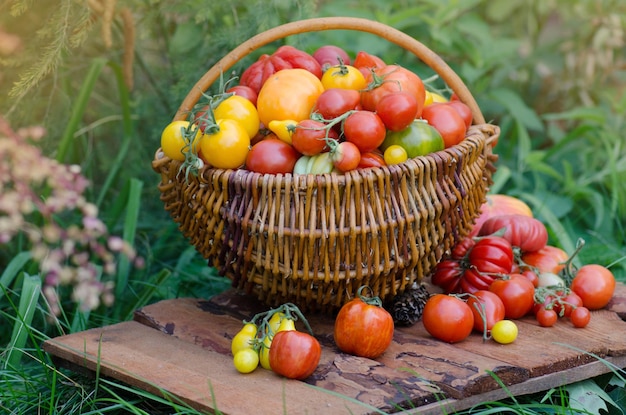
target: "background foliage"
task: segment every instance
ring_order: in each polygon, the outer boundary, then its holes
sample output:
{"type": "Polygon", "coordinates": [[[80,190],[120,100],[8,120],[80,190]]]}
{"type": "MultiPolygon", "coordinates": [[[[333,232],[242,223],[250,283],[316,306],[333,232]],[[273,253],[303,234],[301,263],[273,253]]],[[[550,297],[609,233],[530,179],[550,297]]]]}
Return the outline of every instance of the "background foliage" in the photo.
{"type": "MultiPolygon", "coordinates": [[[[378,20],[414,36],[442,56],[467,83],[488,119],[503,130],[496,150],[500,157],[493,192],[512,194],[527,202],[550,229],[550,242],[572,252],[578,237],[587,241],[578,261],[610,266],[617,278],[626,282],[626,151],[623,132],[626,115],[625,75],[626,3],[619,0],[529,0],[524,2],[473,0],[369,0],[365,1],[256,0],[221,2],[201,0],[122,0],[54,1],[10,0],[0,5],[0,112],[14,128],[43,125],[48,133],[37,144],[43,155],[69,165],[77,164],[90,183],[84,197],[95,205],[110,234],[122,236],[144,258],[144,266],[135,268],[121,258],[119,270],[110,279],[117,285],[115,305],[87,312],[79,308],[67,288],[60,288],[61,314],[54,319],[44,297],[37,295],[41,285],[36,266],[25,255],[31,247],[24,237],[0,245],[0,319],[0,344],[7,344],[3,358],[15,348],[29,352],[26,364],[2,373],[9,390],[22,397],[24,408],[32,408],[50,383],[58,382],[38,344],[47,337],[127,319],[137,307],[166,298],[181,296],[207,297],[228,287],[229,282],[218,276],[186,242],[162,208],[150,163],[159,143],[160,132],[196,80],[225,53],[258,32],[288,21],[315,16],[350,15],[378,20]],[[19,341],[15,328],[24,323],[29,335],[19,341]],[[17,382],[28,380],[30,395],[17,382]],[[34,312],[24,315],[22,306],[34,312]]],[[[361,49],[407,66],[427,79],[432,73],[407,53],[373,36],[342,31],[297,36],[283,41],[310,51],[327,42],[340,45],[353,55],[361,49]]],[[[64,400],[69,404],[58,413],[71,413],[84,402],[75,388],[64,400]]],[[[235,70],[243,68],[257,56],[243,59],[235,70]]],[[[446,87],[435,80],[429,87],[438,90],[446,87]]],[[[98,409],[108,404],[94,400],[90,405],[98,409]]]]}

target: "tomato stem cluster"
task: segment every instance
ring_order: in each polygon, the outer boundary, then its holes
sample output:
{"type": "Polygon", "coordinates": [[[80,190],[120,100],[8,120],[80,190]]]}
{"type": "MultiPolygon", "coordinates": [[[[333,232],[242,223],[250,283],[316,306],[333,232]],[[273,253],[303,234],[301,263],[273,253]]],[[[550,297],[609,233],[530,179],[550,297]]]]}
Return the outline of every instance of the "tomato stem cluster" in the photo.
{"type": "Polygon", "coordinates": [[[249,323],[255,324],[257,326],[259,335],[255,342],[258,348],[262,346],[266,336],[272,337],[275,334],[271,326],[270,321],[274,315],[281,315],[281,319],[288,319],[294,321],[301,320],[311,335],[313,335],[313,332],[308,322],[302,313],[296,305],[292,303],[285,303],[278,307],[277,308],[258,313],[249,321],[244,321],[244,324],[249,323]]]}

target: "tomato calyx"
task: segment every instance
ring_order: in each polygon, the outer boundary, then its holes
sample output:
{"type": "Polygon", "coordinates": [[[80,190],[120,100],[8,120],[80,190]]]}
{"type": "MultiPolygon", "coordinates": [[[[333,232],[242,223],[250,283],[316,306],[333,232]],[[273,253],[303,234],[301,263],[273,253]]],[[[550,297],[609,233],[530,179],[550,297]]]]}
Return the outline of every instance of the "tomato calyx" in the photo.
{"type": "Polygon", "coordinates": [[[357,291],[357,297],[362,301],[368,305],[371,305],[381,307],[383,306],[382,300],[378,296],[370,295],[373,294],[373,291],[369,286],[365,285],[360,287],[357,291]],[[369,296],[366,296],[362,294],[364,290],[369,290],[370,294],[369,296]]]}
{"type": "Polygon", "coordinates": [[[574,252],[572,253],[564,263],[564,268],[560,273],[567,286],[570,286],[572,282],[576,275],[577,270],[573,262],[575,258],[580,252],[585,245],[585,241],[583,238],[579,238],[577,241],[574,252]]]}

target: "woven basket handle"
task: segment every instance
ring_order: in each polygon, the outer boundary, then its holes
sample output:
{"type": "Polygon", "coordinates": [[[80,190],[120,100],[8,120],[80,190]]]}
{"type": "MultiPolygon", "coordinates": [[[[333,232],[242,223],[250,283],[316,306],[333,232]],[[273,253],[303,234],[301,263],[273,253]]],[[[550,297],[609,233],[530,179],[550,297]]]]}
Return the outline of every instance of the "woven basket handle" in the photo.
{"type": "Polygon", "coordinates": [[[468,88],[456,73],[437,54],[420,42],[400,31],[384,24],[363,18],[343,17],[325,17],[297,21],[278,26],[254,36],[241,44],[221,59],[202,76],[190,91],[181,104],[173,120],[184,119],[201,97],[203,92],[207,90],[220,76],[244,57],[263,46],[279,39],[292,35],[309,32],[331,30],[352,30],[372,33],[400,46],[411,52],[437,73],[458,96],[460,100],[468,105],[472,111],[474,124],[484,124],[485,120],[474,98],[468,88]]]}

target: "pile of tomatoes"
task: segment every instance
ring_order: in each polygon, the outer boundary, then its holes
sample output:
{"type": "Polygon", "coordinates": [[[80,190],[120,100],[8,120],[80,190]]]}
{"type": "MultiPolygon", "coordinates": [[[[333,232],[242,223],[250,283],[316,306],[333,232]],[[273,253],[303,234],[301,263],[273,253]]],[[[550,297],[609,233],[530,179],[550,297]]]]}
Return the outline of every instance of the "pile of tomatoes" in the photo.
{"type": "MultiPolygon", "coordinates": [[[[449,342],[462,341],[473,329],[495,337],[501,334],[497,323],[504,320],[513,334],[512,321],[532,314],[541,327],[552,327],[561,318],[567,318],[575,328],[586,327],[591,318],[590,310],[601,309],[608,304],[614,293],[615,278],[608,268],[597,264],[586,264],[577,269],[573,265],[573,259],[585,243],[581,240],[575,252],[571,256],[558,247],[548,245],[548,233],[544,223],[533,217],[530,208],[520,200],[501,195],[493,195],[481,218],[477,221],[478,229],[455,246],[449,257],[437,264],[430,278],[433,284],[440,287],[444,293],[431,297],[426,305],[422,318],[426,329],[434,336],[449,342]]],[[[505,341],[515,337],[507,334],[505,341]]]]}
{"type": "Polygon", "coordinates": [[[291,46],[282,46],[270,55],[264,55],[242,72],[238,85],[228,87],[220,94],[205,97],[207,102],[199,103],[186,120],[174,121],[162,131],[161,148],[166,156],[196,167],[207,165],[217,168],[230,169],[242,168],[265,174],[294,174],[345,172],[355,169],[394,164],[452,146],[463,140],[472,121],[471,109],[452,95],[449,100],[439,94],[427,91],[423,82],[417,74],[399,65],[389,65],[376,56],[360,51],[353,60],[342,48],[326,44],[311,54],[291,46]]]}

